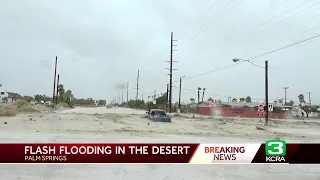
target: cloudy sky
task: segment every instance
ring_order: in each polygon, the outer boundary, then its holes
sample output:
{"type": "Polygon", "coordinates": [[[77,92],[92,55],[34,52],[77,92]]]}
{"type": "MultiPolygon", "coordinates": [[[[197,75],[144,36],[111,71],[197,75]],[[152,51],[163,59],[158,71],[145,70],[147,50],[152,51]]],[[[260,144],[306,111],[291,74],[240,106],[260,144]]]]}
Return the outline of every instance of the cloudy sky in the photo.
{"type": "MultiPolygon", "coordinates": [[[[145,99],[150,95],[166,91],[166,85],[169,81],[168,71],[170,56],[170,33],[174,32],[175,45],[173,57],[175,70],[173,76],[173,101],[178,99],[179,76],[187,76],[183,81],[182,98],[185,102],[197,97],[196,87],[206,87],[206,98],[227,100],[228,95],[236,98],[250,96],[256,101],[264,100],[264,69],[243,62],[229,68],[221,69],[233,64],[232,58],[250,59],[293,43],[320,34],[320,3],[315,0],[265,0],[261,1],[245,0],[99,0],[0,0],[0,60],[1,64],[0,79],[4,89],[26,95],[43,94],[52,95],[55,56],[58,56],[58,70],[60,81],[67,89],[71,89],[76,97],[89,97],[110,100],[119,94],[119,87],[129,82],[129,97],[134,99],[136,92],[135,88],[137,72],[140,69],[139,96],[143,95],[145,99]]],[[[264,66],[264,61],[269,60],[269,99],[277,99],[285,97],[283,87],[288,86],[287,98],[297,100],[298,94],[303,93],[307,97],[307,92],[311,92],[313,103],[320,103],[319,77],[320,57],[319,51],[320,37],[252,60],[257,65],[264,66]]]]}

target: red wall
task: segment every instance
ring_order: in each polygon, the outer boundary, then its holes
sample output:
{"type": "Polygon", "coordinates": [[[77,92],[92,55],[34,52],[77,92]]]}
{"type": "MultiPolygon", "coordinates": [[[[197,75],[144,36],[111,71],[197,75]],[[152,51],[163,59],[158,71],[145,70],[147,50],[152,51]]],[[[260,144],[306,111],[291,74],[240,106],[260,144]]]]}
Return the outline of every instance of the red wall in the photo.
{"type": "MultiPolygon", "coordinates": [[[[225,107],[213,107],[215,108],[207,107],[199,107],[199,113],[203,115],[215,115],[229,117],[242,117],[255,118],[259,118],[258,113],[257,111],[253,111],[245,108],[225,107]],[[214,111],[215,110],[216,110],[220,113],[219,114],[214,111]],[[213,113],[212,111],[213,109],[213,113]]],[[[283,113],[269,113],[269,117],[272,118],[282,119],[286,118],[286,115],[283,113]]]]}

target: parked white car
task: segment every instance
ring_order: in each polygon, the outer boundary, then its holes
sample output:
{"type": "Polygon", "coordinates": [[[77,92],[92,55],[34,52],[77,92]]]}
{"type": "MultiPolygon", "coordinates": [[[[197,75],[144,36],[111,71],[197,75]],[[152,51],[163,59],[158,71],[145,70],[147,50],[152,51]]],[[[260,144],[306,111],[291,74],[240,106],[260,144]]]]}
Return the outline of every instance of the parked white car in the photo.
{"type": "Polygon", "coordinates": [[[50,101],[48,101],[43,104],[47,105],[51,105],[53,103],[50,101]]]}
{"type": "Polygon", "coordinates": [[[37,105],[39,103],[37,101],[33,100],[31,102],[30,100],[30,105],[37,105]]]}

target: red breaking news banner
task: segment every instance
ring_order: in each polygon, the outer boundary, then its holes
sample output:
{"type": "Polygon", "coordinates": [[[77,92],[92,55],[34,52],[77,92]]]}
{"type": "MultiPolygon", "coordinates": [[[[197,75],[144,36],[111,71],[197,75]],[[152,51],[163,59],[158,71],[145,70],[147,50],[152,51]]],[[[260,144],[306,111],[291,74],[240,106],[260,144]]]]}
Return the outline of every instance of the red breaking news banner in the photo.
{"type": "Polygon", "coordinates": [[[227,163],[249,163],[276,163],[309,164],[311,163],[320,164],[320,144],[286,144],[284,140],[266,140],[268,145],[264,144],[191,144],[139,144],[135,143],[129,144],[79,144],[72,143],[64,144],[55,144],[51,143],[45,144],[0,144],[0,163],[192,163],[196,164],[227,163]]]}
{"type": "MultiPolygon", "coordinates": [[[[275,161],[271,163],[280,163],[301,164],[319,164],[320,162],[320,144],[286,144],[286,155],[284,155],[284,161],[280,161],[280,157],[279,159],[278,157],[279,161],[275,161]]],[[[266,144],[262,144],[253,159],[251,163],[270,163],[267,158],[266,155],[266,144]]]]}
{"type": "Polygon", "coordinates": [[[0,163],[188,163],[199,144],[0,144],[0,163]]]}

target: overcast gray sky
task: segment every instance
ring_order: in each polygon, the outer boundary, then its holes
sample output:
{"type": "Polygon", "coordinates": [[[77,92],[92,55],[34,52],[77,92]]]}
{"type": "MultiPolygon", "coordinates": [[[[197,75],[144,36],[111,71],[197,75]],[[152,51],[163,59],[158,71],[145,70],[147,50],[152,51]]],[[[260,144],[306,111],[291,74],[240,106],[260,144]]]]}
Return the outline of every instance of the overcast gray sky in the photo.
{"type": "MultiPolygon", "coordinates": [[[[0,5],[0,59],[1,65],[0,80],[6,90],[26,95],[43,94],[51,95],[53,78],[55,56],[58,56],[58,72],[61,78],[60,82],[65,85],[66,89],[71,89],[76,97],[89,97],[110,100],[119,93],[117,86],[129,82],[129,96],[134,99],[137,70],[140,70],[140,92],[145,98],[156,90],[158,92],[166,92],[166,85],[169,81],[168,72],[165,68],[169,68],[170,50],[170,33],[174,31],[174,39],[178,39],[174,54],[174,68],[179,69],[174,71],[173,80],[178,81],[180,76],[191,77],[232,64],[232,58],[248,59],[310,37],[320,34],[320,3],[315,0],[265,0],[261,1],[245,0],[92,0],[1,0],[0,5]]],[[[306,92],[312,91],[312,101],[320,104],[319,77],[319,49],[320,43],[319,38],[255,59],[255,63],[262,66],[265,60],[269,60],[269,99],[276,99],[285,97],[283,87],[288,86],[288,99],[297,99],[298,94],[303,93],[307,97],[306,92]]],[[[231,96],[236,98],[249,96],[260,101],[264,98],[264,70],[247,63],[242,63],[238,65],[201,76],[183,80],[182,98],[185,102],[197,97],[197,86],[207,88],[206,100],[209,96],[215,99],[227,100],[226,96],[231,96]]],[[[178,100],[178,88],[174,88],[174,100],[178,100]]],[[[180,85],[176,81],[173,86],[180,85]]]]}

